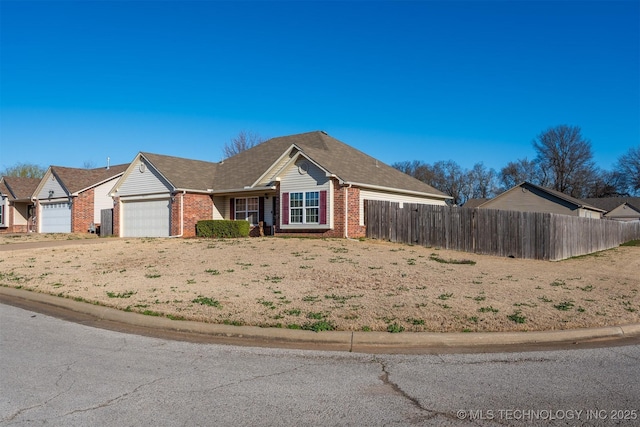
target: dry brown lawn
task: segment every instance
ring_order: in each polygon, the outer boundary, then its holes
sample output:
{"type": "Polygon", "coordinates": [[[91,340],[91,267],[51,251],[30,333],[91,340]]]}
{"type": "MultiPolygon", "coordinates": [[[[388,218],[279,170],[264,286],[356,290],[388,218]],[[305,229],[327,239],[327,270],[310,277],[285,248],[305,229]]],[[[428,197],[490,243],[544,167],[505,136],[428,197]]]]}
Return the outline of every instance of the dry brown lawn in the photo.
{"type": "MultiPolygon", "coordinates": [[[[640,323],[640,247],[621,247],[583,257],[557,262],[510,259],[377,241],[359,241],[339,239],[259,238],[219,240],[195,239],[129,239],[107,238],[93,244],[14,250],[9,246],[0,252],[0,286],[17,287],[146,314],[206,322],[320,330],[424,331],[447,332],[552,330],[640,323]]],[[[35,240],[70,240],[95,236],[55,235],[0,236],[0,246],[35,240]]]]}

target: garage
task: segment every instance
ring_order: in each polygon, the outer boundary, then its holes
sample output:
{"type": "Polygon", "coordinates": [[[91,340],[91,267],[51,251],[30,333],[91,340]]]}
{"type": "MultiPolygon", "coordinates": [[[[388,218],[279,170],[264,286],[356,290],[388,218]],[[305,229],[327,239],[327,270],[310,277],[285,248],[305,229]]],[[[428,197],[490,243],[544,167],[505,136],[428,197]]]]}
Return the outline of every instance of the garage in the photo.
{"type": "Polygon", "coordinates": [[[41,233],[71,233],[71,204],[68,202],[58,202],[56,203],[45,203],[41,204],[41,233]]]}
{"type": "Polygon", "coordinates": [[[170,199],[165,199],[144,200],[132,201],[123,201],[122,206],[122,237],[168,237],[170,234],[170,199]]]}

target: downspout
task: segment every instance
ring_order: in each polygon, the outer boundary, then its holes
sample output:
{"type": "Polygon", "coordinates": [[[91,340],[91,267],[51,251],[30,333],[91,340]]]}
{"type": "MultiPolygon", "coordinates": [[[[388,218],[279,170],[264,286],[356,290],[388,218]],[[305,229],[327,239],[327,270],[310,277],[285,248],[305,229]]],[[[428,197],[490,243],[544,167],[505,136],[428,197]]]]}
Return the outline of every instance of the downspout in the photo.
{"type": "Polygon", "coordinates": [[[184,230],[184,196],[186,192],[186,190],[182,190],[184,191],[181,194],[181,199],[180,204],[181,208],[180,213],[180,233],[179,235],[169,236],[171,238],[179,238],[183,236],[184,230]]]}
{"type": "Polygon", "coordinates": [[[351,184],[343,186],[344,192],[344,204],[345,202],[344,211],[344,237],[345,239],[349,239],[348,228],[348,189],[351,188],[351,184]]]}

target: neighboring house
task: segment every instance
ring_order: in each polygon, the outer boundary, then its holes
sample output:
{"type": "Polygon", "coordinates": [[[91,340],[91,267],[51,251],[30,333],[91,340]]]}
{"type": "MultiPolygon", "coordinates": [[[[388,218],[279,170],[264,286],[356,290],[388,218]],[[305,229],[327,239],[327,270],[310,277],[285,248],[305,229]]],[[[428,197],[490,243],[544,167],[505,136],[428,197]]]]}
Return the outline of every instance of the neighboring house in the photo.
{"type": "Polygon", "coordinates": [[[551,213],[591,218],[601,218],[606,211],[586,203],[582,201],[555,190],[550,189],[535,185],[527,182],[523,182],[499,195],[476,206],[481,209],[489,209],[506,210],[528,212],[534,212],[551,213]]]}
{"type": "Polygon", "coordinates": [[[462,206],[464,208],[472,208],[470,209],[476,208],[483,204],[489,200],[491,200],[488,198],[471,198],[466,201],[462,206]]]}
{"type": "Polygon", "coordinates": [[[109,193],[115,182],[124,172],[128,165],[117,165],[104,168],[86,169],[50,166],[34,192],[33,198],[36,202],[37,231],[41,233],[80,233],[89,231],[92,226],[99,227],[101,220],[101,209],[113,209],[113,201],[109,193]]]}
{"type": "Polygon", "coordinates": [[[30,231],[34,231],[32,221],[34,204],[31,199],[33,193],[40,182],[40,178],[10,177],[0,177],[0,233],[24,233],[30,231]]]}
{"type": "Polygon", "coordinates": [[[595,198],[583,199],[585,203],[587,203],[607,211],[607,213],[603,216],[608,219],[623,221],[640,221],[640,197],[610,197],[606,198],[595,198]]]}
{"type": "Polygon", "coordinates": [[[319,131],[274,138],[218,163],[199,161],[140,152],[110,192],[114,198],[114,230],[119,230],[120,237],[165,236],[194,236],[197,221],[209,219],[227,219],[248,220],[252,226],[252,235],[259,234],[261,224],[265,234],[307,234],[336,237],[360,237],[365,235],[364,212],[365,200],[386,200],[403,203],[417,203],[443,205],[450,197],[428,185],[393,168],[319,131]]]}

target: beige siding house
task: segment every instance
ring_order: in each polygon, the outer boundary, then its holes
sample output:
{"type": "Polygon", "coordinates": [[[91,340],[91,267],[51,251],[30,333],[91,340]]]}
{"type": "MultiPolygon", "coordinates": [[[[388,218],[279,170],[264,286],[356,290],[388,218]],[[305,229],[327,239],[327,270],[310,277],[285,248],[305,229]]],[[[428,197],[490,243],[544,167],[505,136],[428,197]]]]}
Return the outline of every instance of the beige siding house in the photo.
{"type": "Polygon", "coordinates": [[[30,231],[34,231],[34,204],[31,198],[36,188],[40,182],[40,178],[10,177],[0,177],[0,233],[22,233],[30,231]]]}
{"type": "Polygon", "coordinates": [[[604,216],[604,218],[621,221],[640,221],[640,197],[610,197],[606,198],[596,198],[584,199],[585,202],[602,209],[606,210],[607,212],[604,216]]]}
{"type": "Polygon", "coordinates": [[[360,237],[365,235],[364,213],[364,201],[368,199],[443,205],[450,197],[430,186],[387,165],[320,131],[270,139],[219,163],[207,162],[140,152],[110,192],[114,199],[114,227],[121,236],[194,236],[197,221],[209,219],[232,219],[249,221],[256,235],[260,230],[267,234],[297,234],[338,237],[360,237]]]}

